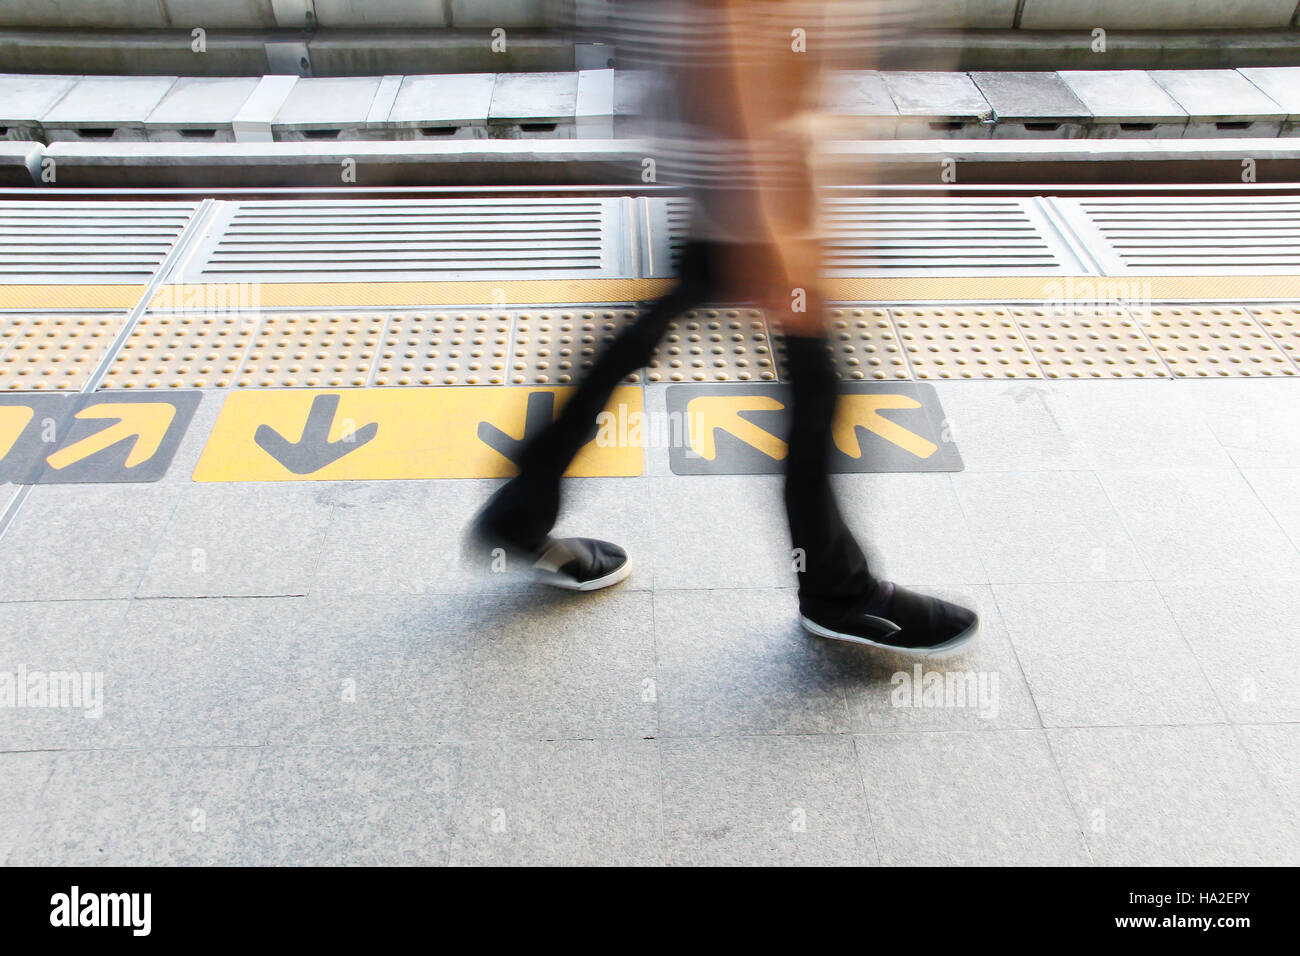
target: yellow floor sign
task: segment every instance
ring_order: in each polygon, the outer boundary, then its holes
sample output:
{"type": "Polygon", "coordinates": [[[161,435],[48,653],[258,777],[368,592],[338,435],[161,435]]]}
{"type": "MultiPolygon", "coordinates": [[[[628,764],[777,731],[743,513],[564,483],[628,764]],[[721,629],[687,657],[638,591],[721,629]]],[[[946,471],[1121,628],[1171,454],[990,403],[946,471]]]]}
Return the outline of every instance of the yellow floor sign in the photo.
{"type": "MultiPolygon", "coordinates": [[[[536,387],[431,388],[246,391],[228,395],[192,478],[200,482],[494,478],[516,473],[512,458],[526,438],[547,425],[572,389],[536,387]]],[[[602,442],[594,438],[579,454],[568,474],[575,476],[634,477],[643,473],[644,449],[631,443],[602,442]]],[[[641,414],[642,389],[632,386],[617,389],[610,405],[616,414],[641,414]]]]}

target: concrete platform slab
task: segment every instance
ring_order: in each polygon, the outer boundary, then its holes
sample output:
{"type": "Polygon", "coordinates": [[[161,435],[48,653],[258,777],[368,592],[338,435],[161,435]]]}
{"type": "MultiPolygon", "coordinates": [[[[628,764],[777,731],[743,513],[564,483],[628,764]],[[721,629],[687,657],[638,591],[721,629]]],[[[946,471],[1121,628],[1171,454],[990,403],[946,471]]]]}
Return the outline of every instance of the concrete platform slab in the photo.
{"type": "Polygon", "coordinates": [[[1048,731],[1048,735],[1093,858],[1100,865],[1178,866],[1192,863],[1227,866],[1257,865],[1264,860],[1293,863],[1300,855],[1296,828],[1273,792],[1268,789],[1230,727],[1188,727],[1107,728],[1048,731]]]}
{"type": "Polygon", "coordinates": [[[1065,791],[1055,771],[1051,752],[1041,730],[1020,731],[865,735],[855,738],[882,865],[910,866],[997,861],[1004,865],[1083,865],[1092,862],[1065,791]],[[1030,776],[1040,784],[1027,794],[1018,782],[1030,776]]]}
{"type": "Polygon", "coordinates": [[[1061,71],[1059,76],[1092,114],[1089,135],[1101,138],[1178,138],[1183,136],[1188,122],[1186,111],[1153,79],[1145,71],[1133,70],[1099,71],[1061,71]]]}
{"type": "Polygon", "coordinates": [[[140,141],[146,138],[145,121],[177,81],[176,76],[140,77],[89,77],[80,78],[41,118],[41,125],[49,141],[140,141]]]}
{"type": "Polygon", "coordinates": [[[1276,136],[1289,113],[1245,77],[1235,71],[1225,70],[1193,71],[1163,70],[1150,72],[1151,77],[1173,97],[1189,116],[1185,137],[1233,135],[1276,136]]]}

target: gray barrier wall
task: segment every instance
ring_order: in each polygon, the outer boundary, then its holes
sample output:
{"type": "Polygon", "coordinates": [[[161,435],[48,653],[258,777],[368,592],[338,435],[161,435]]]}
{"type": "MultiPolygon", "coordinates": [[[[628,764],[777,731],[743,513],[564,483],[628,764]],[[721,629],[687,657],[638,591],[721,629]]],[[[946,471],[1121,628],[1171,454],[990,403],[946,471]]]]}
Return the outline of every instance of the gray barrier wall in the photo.
{"type": "MultiPolygon", "coordinates": [[[[601,139],[651,134],[656,95],[647,75],[602,69],[561,72],[301,78],[293,75],[238,77],[47,76],[0,74],[0,140],[53,142],[227,142],[485,139],[601,139]]],[[[827,138],[861,140],[1270,138],[1300,136],[1300,67],[1231,70],[999,72],[850,71],[831,75],[825,102],[834,119],[828,126],[827,138]]]]}
{"type": "MultiPolygon", "coordinates": [[[[320,27],[330,29],[545,27],[550,21],[547,13],[564,7],[564,0],[374,0],[102,0],[6,0],[0,8],[0,27],[51,27],[68,26],[159,29],[222,28],[260,29],[320,27]]],[[[931,0],[933,22],[982,29],[1056,30],[1105,28],[1115,30],[1246,29],[1279,28],[1294,24],[1298,13],[1294,0],[1148,0],[1144,4],[1125,0],[1026,0],[1018,16],[1018,0],[931,0]]]]}

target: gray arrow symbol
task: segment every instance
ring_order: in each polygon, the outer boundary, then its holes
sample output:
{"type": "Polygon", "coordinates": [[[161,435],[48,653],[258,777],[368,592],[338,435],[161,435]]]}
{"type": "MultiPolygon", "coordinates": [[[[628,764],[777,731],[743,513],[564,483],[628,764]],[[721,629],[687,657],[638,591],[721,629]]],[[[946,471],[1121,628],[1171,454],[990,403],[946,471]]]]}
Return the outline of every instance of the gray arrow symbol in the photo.
{"type": "Polygon", "coordinates": [[[331,443],[328,437],[339,403],[339,395],[317,395],[314,399],[300,438],[295,442],[288,441],[275,429],[267,425],[260,425],[254,435],[255,443],[294,474],[302,475],[316,472],[372,440],[378,432],[378,423],[371,423],[354,432],[350,437],[331,443]]]}
{"type": "MultiPolygon", "coordinates": [[[[523,437],[518,440],[489,422],[480,422],[476,431],[480,440],[515,464],[519,463],[521,453],[527,446],[547,429],[554,419],[555,393],[538,391],[528,394],[526,406],[523,437]]],[[[586,443],[595,438],[599,431],[597,423],[593,423],[588,431],[586,443]]]]}

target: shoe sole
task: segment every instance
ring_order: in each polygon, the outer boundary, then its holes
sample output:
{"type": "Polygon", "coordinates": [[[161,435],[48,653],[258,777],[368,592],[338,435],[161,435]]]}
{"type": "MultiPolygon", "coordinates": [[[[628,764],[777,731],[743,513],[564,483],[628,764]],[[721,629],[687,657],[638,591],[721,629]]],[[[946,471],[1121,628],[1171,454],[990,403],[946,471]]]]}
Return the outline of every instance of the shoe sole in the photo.
{"type": "Polygon", "coordinates": [[[938,659],[950,656],[974,640],[980,629],[980,620],[978,616],[968,628],[941,645],[919,648],[890,644],[828,629],[801,615],[800,622],[803,628],[810,633],[823,638],[905,654],[926,659],[938,659]]]}
{"type": "Polygon", "coordinates": [[[632,568],[632,562],[630,558],[614,570],[603,576],[589,581],[579,582],[548,572],[533,570],[532,575],[535,581],[566,590],[584,592],[594,591],[612,586],[624,580],[630,575],[632,568]]]}

